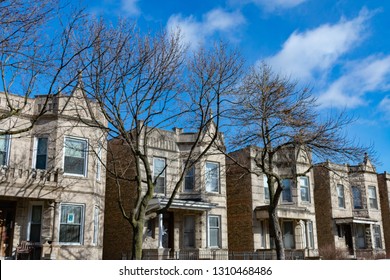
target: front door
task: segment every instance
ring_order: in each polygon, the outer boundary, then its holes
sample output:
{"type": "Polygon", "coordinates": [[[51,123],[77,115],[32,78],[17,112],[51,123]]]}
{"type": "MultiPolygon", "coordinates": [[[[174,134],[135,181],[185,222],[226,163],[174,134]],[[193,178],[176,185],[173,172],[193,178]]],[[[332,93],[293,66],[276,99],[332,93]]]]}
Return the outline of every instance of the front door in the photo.
{"type": "Polygon", "coordinates": [[[348,246],[349,254],[352,255],[354,254],[354,250],[352,234],[351,226],[350,224],[346,224],[342,226],[344,226],[345,236],[345,241],[347,248],[348,246]]]}
{"type": "Polygon", "coordinates": [[[5,257],[10,257],[12,254],[13,235],[14,227],[16,204],[15,202],[4,201],[0,201],[0,257],[4,258],[5,257]]]}
{"type": "Polygon", "coordinates": [[[174,234],[173,236],[174,228],[174,216],[172,212],[168,212],[163,214],[163,230],[164,228],[163,235],[162,244],[164,248],[169,248],[173,249],[174,247],[174,234]]]}

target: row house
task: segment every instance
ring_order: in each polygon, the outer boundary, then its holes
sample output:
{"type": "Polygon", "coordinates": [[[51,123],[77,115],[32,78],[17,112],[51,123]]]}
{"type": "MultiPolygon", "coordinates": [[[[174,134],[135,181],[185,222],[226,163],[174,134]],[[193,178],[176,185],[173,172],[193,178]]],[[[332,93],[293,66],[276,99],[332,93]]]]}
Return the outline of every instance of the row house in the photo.
{"type": "Polygon", "coordinates": [[[318,244],[322,251],[327,252],[327,251],[340,252],[343,258],[372,258],[384,255],[385,250],[384,235],[384,226],[386,221],[382,219],[381,203],[379,197],[379,185],[378,176],[375,169],[367,155],[362,162],[356,166],[336,164],[328,161],[317,165],[314,169],[315,181],[315,192],[317,226],[318,232],[318,244]]]}
{"type": "MultiPolygon", "coordinates": [[[[0,135],[0,259],[20,258],[39,259],[102,259],[103,224],[105,185],[105,172],[102,164],[105,160],[105,137],[101,130],[89,127],[86,123],[98,120],[104,125],[104,119],[93,102],[86,100],[81,89],[78,85],[70,95],[61,93],[48,96],[37,96],[27,99],[27,104],[20,115],[0,120],[0,130],[5,131],[16,128],[25,129],[40,112],[45,112],[37,121],[31,130],[13,135],[0,135]]],[[[7,95],[13,107],[19,108],[25,101],[23,96],[7,95]]],[[[0,111],[6,112],[9,104],[4,93],[0,93],[0,111]]]]}
{"type": "MultiPolygon", "coordinates": [[[[227,259],[227,251],[228,247],[227,236],[226,182],[225,173],[225,156],[212,147],[206,155],[194,163],[193,167],[186,172],[183,182],[168,211],[153,218],[148,218],[144,226],[143,259],[227,259]]],[[[187,133],[175,127],[172,131],[159,129],[154,129],[147,138],[148,157],[156,182],[154,195],[148,205],[149,209],[157,209],[166,205],[180,174],[185,156],[196,139],[197,133],[187,133]]],[[[127,259],[132,258],[132,229],[129,222],[125,220],[118,206],[118,187],[115,181],[115,176],[108,172],[107,177],[106,198],[105,207],[106,206],[103,259],[127,259]]],[[[113,164],[124,166],[128,173],[125,175],[129,178],[135,178],[134,163],[129,148],[119,139],[113,139],[109,141],[109,150],[108,169],[111,170],[113,164]]],[[[122,201],[129,201],[125,211],[131,211],[131,206],[138,194],[135,190],[135,186],[129,181],[124,180],[119,183],[122,201]]],[[[197,145],[194,153],[202,153],[208,139],[197,145]]],[[[223,134],[218,134],[217,142],[223,146],[223,134]]],[[[216,129],[212,123],[208,128],[209,132],[216,129]]]]}
{"type": "MultiPolygon", "coordinates": [[[[228,216],[228,230],[229,250],[237,253],[242,252],[252,253],[255,258],[275,259],[276,255],[273,235],[270,231],[268,207],[269,203],[269,190],[266,177],[256,165],[255,158],[262,152],[259,147],[249,146],[229,154],[227,162],[227,194],[228,216]]],[[[282,177],[283,191],[277,209],[277,213],[283,236],[286,258],[293,259],[314,258],[318,257],[317,234],[314,200],[314,179],[312,170],[308,169],[310,159],[303,156],[302,152],[285,151],[278,154],[275,163],[275,171],[282,177]]]]}

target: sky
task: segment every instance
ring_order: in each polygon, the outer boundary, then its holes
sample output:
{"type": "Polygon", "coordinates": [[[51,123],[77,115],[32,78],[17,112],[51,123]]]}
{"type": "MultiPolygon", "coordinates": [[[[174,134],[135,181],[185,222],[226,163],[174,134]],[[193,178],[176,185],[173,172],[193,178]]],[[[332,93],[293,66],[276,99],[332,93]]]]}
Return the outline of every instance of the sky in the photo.
{"type": "Polygon", "coordinates": [[[100,0],[90,1],[84,0],[90,14],[107,17],[121,17],[135,20],[143,30],[170,30],[180,27],[185,42],[193,49],[217,39],[222,39],[240,50],[247,63],[252,65],[264,61],[272,67],[275,72],[289,77],[311,87],[314,95],[318,98],[319,108],[323,114],[330,111],[344,110],[357,120],[346,131],[351,138],[363,145],[373,145],[378,159],[376,166],[378,172],[390,171],[390,1],[376,0],[238,0],[116,0],[100,0]]]}

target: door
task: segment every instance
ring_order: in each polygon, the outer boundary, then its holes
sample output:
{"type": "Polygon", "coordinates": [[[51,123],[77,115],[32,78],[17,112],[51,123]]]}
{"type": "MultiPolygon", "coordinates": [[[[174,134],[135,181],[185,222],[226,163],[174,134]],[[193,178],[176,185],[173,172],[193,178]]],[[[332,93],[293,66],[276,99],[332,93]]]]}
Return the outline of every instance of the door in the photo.
{"type": "Polygon", "coordinates": [[[350,224],[346,224],[344,225],[343,225],[345,233],[345,241],[347,248],[348,246],[349,253],[350,255],[354,255],[353,241],[352,234],[351,226],[350,224]]]}
{"type": "Polygon", "coordinates": [[[0,257],[8,257],[12,256],[13,233],[14,229],[15,212],[16,208],[16,203],[7,201],[0,201],[0,257]]]}

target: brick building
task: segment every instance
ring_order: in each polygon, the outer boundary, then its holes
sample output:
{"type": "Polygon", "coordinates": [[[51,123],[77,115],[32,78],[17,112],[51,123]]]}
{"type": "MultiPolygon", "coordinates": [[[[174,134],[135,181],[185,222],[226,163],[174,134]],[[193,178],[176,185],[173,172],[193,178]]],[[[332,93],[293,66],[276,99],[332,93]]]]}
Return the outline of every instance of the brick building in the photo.
{"type": "MultiPolygon", "coordinates": [[[[45,110],[44,116],[40,117],[31,130],[15,135],[0,135],[0,214],[1,243],[0,258],[63,259],[102,259],[103,220],[105,185],[105,172],[99,157],[104,163],[105,153],[103,147],[105,143],[105,137],[102,132],[85,124],[93,120],[99,120],[104,124],[104,119],[93,102],[85,99],[82,91],[78,85],[70,95],[58,94],[51,96],[39,96],[27,99],[27,104],[20,115],[7,118],[0,121],[0,129],[6,131],[11,128],[26,128],[40,111],[45,110]],[[28,245],[28,253],[15,256],[20,244],[28,245]]],[[[24,96],[10,95],[10,101],[16,109],[24,103],[24,96]]],[[[5,94],[0,92],[0,111],[8,110],[5,94]]]]}
{"type": "Polygon", "coordinates": [[[384,253],[385,244],[384,240],[381,207],[379,200],[378,183],[377,175],[374,167],[366,155],[362,163],[355,166],[347,165],[341,165],[328,162],[320,164],[314,168],[315,180],[315,200],[318,234],[318,241],[320,249],[326,251],[337,251],[344,254],[345,258],[371,258],[384,253]]]}
{"type": "MultiPolygon", "coordinates": [[[[227,161],[227,194],[228,216],[228,230],[229,250],[236,252],[257,252],[257,258],[275,258],[274,244],[272,235],[270,231],[268,210],[269,200],[268,184],[265,175],[261,173],[254,160],[261,148],[250,146],[229,154],[239,165],[230,160],[227,161]],[[250,174],[247,170],[256,172],[250,174]]],[[[316,221],[314,210],[314,198],[313,189],[314,183],[312,171],[307,172],[305,176],[296,177],[294,174],[304,173],[308,166],[307,160],[300,156],[293,160],[291,160],[296,154],[291,152],[288,163],[285,157],[279,156],[275,163],[276,168],[275,172],[282,177],[284,188],[277,211],[283,235],[286,258],[305,258],[318,256],[316,221]]]]}
{"type": "MultiPolygon", "coordinates": [[[[182,187],[176,195],[171,206],[167,212],[145,222],[144,230],[143,259],[212,259],[219,258],[226,259],[228,246],[227,235],[226,191],[225,168],[225,156],[220,154],[215,148],[211,148],[209,152],[186,173],[182,187]]],[[[147,139],[148,157],[154,175],[159,174],[156,184],[154,196],[148,205],[149,209],[156,209],[166,205],[181,172],[183,159],[196,139],[196,133],[186,133],[176,127],[173,131],[154,129],[147,139]]],[[[104,237],[104,259],[126,259],[132,257],[132,227],[123,217],[118,204],[118,187],[112,174],[107,171],[106,206],[104,237]]],[[[123,145],[122,141],[118,139],[109,140],[109,148],[108,169],[112,168],[114,163],[123,168],[126,178],[135,178],[135,166],[128,146],[123,145]]],[[[122,200],[129,202],[125,206],[127,212],[131,211],[131,205],[138,195],[134,184],[123,179],[120,183],[122,200]]],[[[204,143],[200,143],[196,148],[195,152],[200,153],[205,147],[204,143]]],[[[223,137],[220,133],[217,142],[223,144],[223,137]]],[[[208,129],[213,131],[213,124],[208,129]]]]}
{"type": "Polygon", "coordinates": [[[378,182],[380,201],[380,205],[382,213],[382,220],[384,236],[386,252],[387,257],[390,258],[390,175],[386,172],[385,172],[381,174],[378,174],[378,182]]]}

